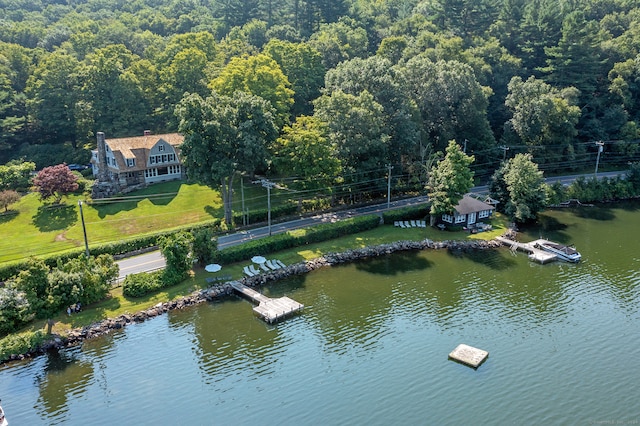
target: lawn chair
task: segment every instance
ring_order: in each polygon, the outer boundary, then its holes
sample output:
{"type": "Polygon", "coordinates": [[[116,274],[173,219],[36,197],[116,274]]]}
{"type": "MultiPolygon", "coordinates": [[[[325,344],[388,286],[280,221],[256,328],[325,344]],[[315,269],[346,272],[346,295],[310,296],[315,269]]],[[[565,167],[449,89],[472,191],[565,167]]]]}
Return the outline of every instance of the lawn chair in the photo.
{"type": "Polygon", "coordinates": [[[400,222],[398,221],[394,221],[394,225],[395,227],[399,227],[400,226],[400,222]]]}
{"type": "Polygon", "coordinates": [[[399,221],[399,226],[402,228],[406,228],[405,223],[401,221],[399,221]]]}
{"type": "Polygon", "coordinates": [[[271,272],[271,270],[266,264],[266,260],[265,263],[260,263],[259,265],[262,270],[266,272],[271,272]]]}
{"type": "Polygon", "coordinates": [[[416,227],[419,225],[417,225],[415,220],[411,220],[410,223],[412,227],[416,227]]]}
{"type": "Polygon", "coordinates": [[[419,226],[422,228],[426,228],[426,221],[419,221],[419,226]]]}
{"type": "Polygon", "coordinates": [[[279,260],[274,260],[274,262],[276,262],[281,268],[285,268],[287,266],[284,263],[279,260]]]}
{"type": "Polygon", "coordinates": [[[251,277],[255,275],[255,273],[250,270],[248,265],[243,268],[244,273],[248,276],[251,277]]]}
{"type": "Polygon", "coordinates": [[[280,266],[276,264],[271,260],[267,260],[266,263],[267,267],[271,269],[271,270],[275,270],[280,269],[280,266]]]}
{"type": "Polygon", "coordinates": [[[254,275],[258,275],[260,274],[260,270],[256,269],[253,264],[252,264],[248,266],[248,268],[254,275]]]}
{"type": "Polygon", "coordinates": [[[411,226],[409,222],[408,221],[404,221],[405,228],[411,228],[411,226]]]}

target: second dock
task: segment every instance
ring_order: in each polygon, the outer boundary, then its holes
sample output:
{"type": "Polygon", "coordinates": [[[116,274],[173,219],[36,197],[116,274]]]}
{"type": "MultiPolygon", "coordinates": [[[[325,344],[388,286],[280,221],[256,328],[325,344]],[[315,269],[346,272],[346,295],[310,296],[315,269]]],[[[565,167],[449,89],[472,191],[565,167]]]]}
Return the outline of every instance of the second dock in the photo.
{"type": "Polygon", "coordinates": [[[538,240],[527,243],[522,243],[515,241],[502,237],[496,237],[496,239],[505,245],[509,246],[513,252],[520,250],[525,252],[529,254],[528,256],[530,260],[536,261],[544,264],[553,261],[557,259],[557,255],[540,249],[536,248],[539,242],[544,240],[538,240]]]}
{"type": "Polygon", "coordinates": [[[252,301],[259,304],[253,308],[254,312],[263,318],[266,322],[271,323],[275,322],[289,315],[302,310],[304,305],[293,300],[288,297],[270,298],[249,287],[237,281],[233,281],[229,283],[235,291],[252,301]]]}

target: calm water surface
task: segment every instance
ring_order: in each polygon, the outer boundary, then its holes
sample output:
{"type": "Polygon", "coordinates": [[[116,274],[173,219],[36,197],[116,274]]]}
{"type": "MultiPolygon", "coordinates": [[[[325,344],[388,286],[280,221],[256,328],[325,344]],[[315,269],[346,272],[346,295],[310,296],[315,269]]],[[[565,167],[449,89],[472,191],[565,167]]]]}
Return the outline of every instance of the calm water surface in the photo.
{"type": "Polygon", "coordinates": [[[269,296],[287,295],[307,306],[301,315],[271,327],[253,316],[249,302],[235,299],[174,312],[57,354],[0,367],[0,395],[11,426],[51,424],[82,425],[92,424],[281,425],[374,424],[639,424],[640,414],[638,399],[640,336],[640,203],[604,208],[548,212],[540,228],[529,230],[522,240],[545,237],[576,245],[585,260],[577,265],[558,263],[543,266],[529,262],[525,254],[513,255],[506,249],[460,256],[443,251],[412,252],[321,270],[264,288],[269,296]],[[490,351],[490,357],[477,371],[448,360],[446,355],[461,342],[490,351]]]}

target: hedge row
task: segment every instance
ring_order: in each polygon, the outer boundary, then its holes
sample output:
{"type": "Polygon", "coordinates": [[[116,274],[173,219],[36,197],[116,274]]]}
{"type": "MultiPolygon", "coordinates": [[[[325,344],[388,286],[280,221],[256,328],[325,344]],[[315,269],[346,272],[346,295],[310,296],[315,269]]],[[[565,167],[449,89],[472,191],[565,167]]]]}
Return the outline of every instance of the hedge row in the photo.
{"type": "MultiPolygon", "coordinates": [[[[272,207],[271,214],[272,219],[279,217],[291,216],[297,213],[298,207],[295,202],[288,202],[287,204],[272,207]]],[[[253,224],[261,222],[266,222],[268,219],[268,209],[258,209],[248,212],[248,223],[253,224]]],[[[233,212],[233,220],[235,224],[243,224],[242,212],[233,212]]]]}
{"type": "Polygon", "coordinates": [[[275,235],[268,238],[264,238],[250,241],[241,245],[231,247],[217,252],[215,258],[216,262],[225,264],[237,262],[245,260],[255,255],[274,252],[308,244],[324,241],[340,237],[349,234],[353,234],[372,229],[378,226],[380,222],[380,217],[376,215],[368,215],[344,220],[334,223],[317,225],[306,229],[301,233],[296,235],[287,232],[275,235]]]}
{"type": "Polygon", "coordinates": [[[392,224],[396,221],[403,220],[425,220],[425,218],[428,218],[430,210],[430,205],[425,203],[417,206],[408,207],[400,209],[390,211],[383,213],[383,219],[385,224],[392,224]]]}

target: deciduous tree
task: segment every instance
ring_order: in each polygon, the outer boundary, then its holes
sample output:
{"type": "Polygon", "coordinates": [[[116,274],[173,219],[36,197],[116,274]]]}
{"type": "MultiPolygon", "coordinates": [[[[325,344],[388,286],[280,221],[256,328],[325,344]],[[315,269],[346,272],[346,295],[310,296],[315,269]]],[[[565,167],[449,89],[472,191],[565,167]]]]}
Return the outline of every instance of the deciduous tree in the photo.
{"type": "Polygon", "coordinates": [[[204,99],[198,95],[190,95],[184,98],[175,110],[180,120],[179,130],[185,137],[181,152],[190,177],[195,180],[215,188],[221,188],[225,211],[225,221],[230,224],[232,220],[232,184],[234,175],[238,172],[254,173],[257,167],[264,165],[267,155],[267,147],[277,138],[277,130],[274,117],[274,111],[270,103],[259,97],[242,92],[235,92],[231,98],[214,92],[212,96],[204,99]]]}
{"type": "Polygon", "coordinates": [[[11,190],[4,190],[0,192],[0,208],[3,208],[6,213],[9,206],[19,201],[21,197],[20,194],[15,191],[11,190]]]}
{"type": "Polygon", "coordinates": [[[531,154],[516,154],[516,156],[508,161],[505,166],[504,179],[508,193],[508,199],[505,204],[505,213],[514,220],[518,222],[526,222],[535,219],[539,211],[546,207],[546,196],[545,185],[542,171],[539,170],[537,164],[533,163],[531,154]]]}
{"type": "Polygon", "coordinates": [[[469,167],[474,160],[474,156],[469,156],[465,154],[455,140],[450,140],[446,150],[446,154],[444,158],[434,166],[429,176],[428,193],[431,205],[430,211],[431,217],[431,226],[434,226],[437,216],[444,214],[452,214],[456,205],[473,186],[473,173],[469,167]]]}
{"type": "Polygon", "coordinates": [[[59,203],[63,197],[78,189],[77,176],[70,171],[66,164],[61,164],[54,166],[46,167],[39,172],[33,179],[33,184],[39,193],[42,200],[46,200],[54,196],[54,203],[59,203]]]}

